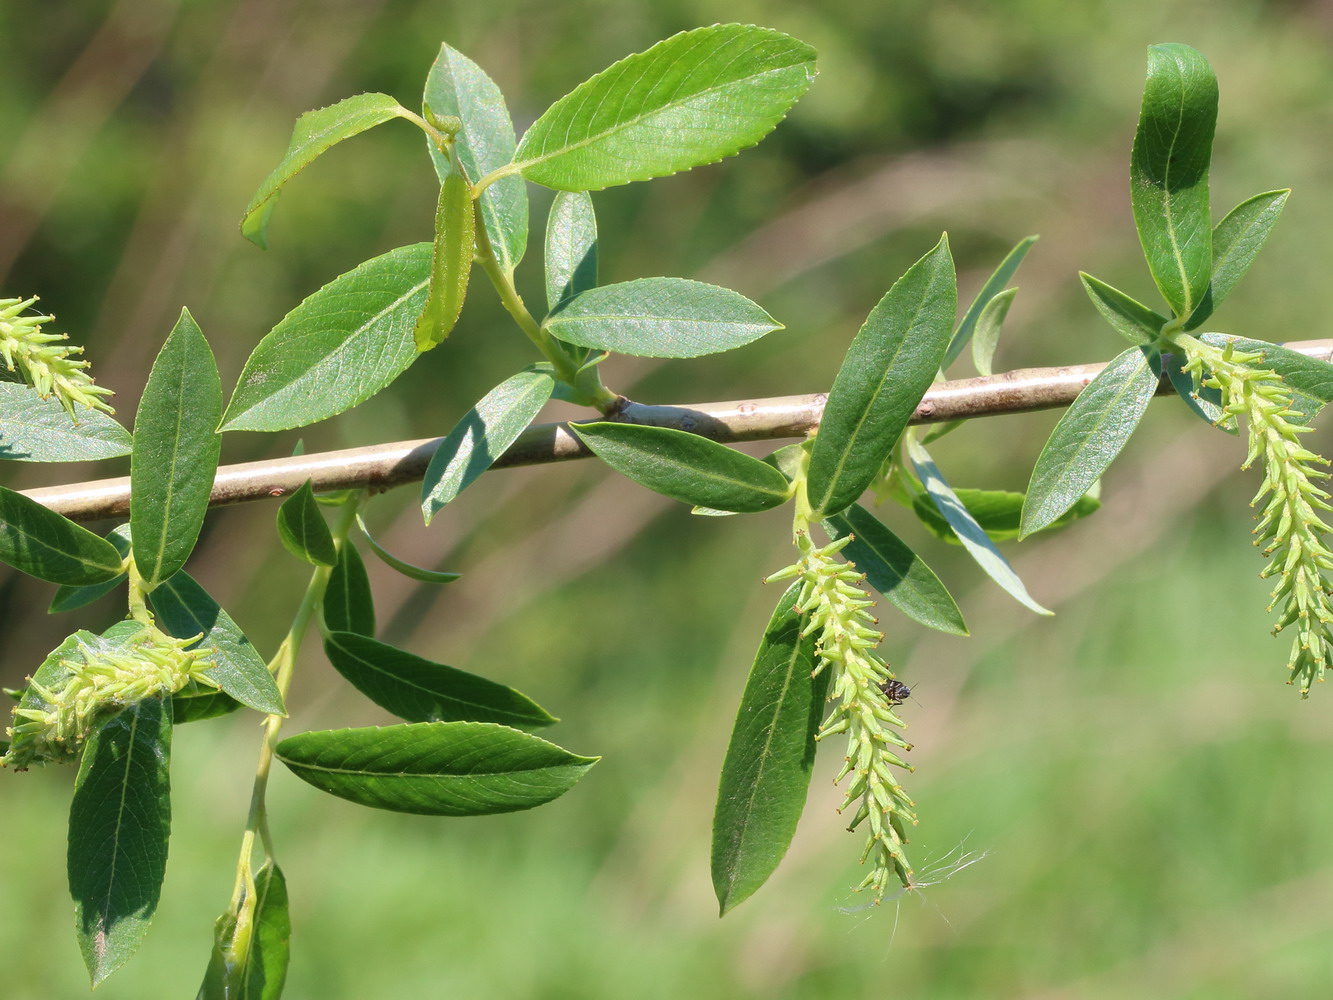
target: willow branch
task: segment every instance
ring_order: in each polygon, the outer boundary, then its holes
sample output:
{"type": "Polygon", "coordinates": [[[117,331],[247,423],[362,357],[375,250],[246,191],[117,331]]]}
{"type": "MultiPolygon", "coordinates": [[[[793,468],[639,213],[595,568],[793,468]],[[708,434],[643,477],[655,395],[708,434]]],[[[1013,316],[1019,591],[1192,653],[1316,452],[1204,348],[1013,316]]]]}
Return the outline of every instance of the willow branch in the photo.
{"type": "MultiPolygon", "coordinates": [[[[309,480],[318,491],[358,488],[381,490],[420,480],[442,438],[434,437],[219,467],[210,500],[213,507],[287,495],[309,480]]],[[[992,376],[946,381],[928,390],[910,422],[924,424],[1066,407],[1105,366],[1105,362],[1073,366],[1016,370],[992,376]]],[[[608,419],[686,430],[724,443],[803,437],[818,426],[827,395],[817,393],[749,400],[676,405],[649,405],[626,401],[608,419]]],[[[26,490],[27,496],[72,519],[82,521],[126,516],[129,508],[129,477],[26,490]]],[[[563,422],[532,425],[492,464],[495,469],[590,457],[590,453],[563,422]]],[[[1287,343],[1289,349],[1328,360],[1333,356],[1333,339],[1287,343]]],[[[1158,395],[1173,392],[1164,377],[1158,395]]]]}

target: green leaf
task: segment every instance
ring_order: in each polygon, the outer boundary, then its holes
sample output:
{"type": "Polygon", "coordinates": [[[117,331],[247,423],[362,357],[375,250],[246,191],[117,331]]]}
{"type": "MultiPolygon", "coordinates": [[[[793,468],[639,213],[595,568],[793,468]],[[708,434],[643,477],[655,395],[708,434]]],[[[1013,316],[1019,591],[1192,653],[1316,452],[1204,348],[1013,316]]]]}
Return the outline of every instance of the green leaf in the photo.
{"type": "Polygon", "coordinates": [[[332,570],[322,603],[322,611],[325,627],[332,631],[347,631],[369,636],[375,633],[375,614],[372,593],[364,564],[354,545],[347,540],[338,548],[338,561],[332,570]]]}
{"type": "Polygon", "coordinates": [[[261,340],[246,363],[225,414],[222,430],[274,431],[303,426],[331,417],[371,398],[407,369],[418,355],[413,330],[426,301],[432,246],[425,243],[402,247],[375,258],[342,275],[308,297],[261,340]]]}
{"type": "Polygon", "coordinates": [[[222,410],[222,395],[219,375],[209,345],[188,310],[184,310],[155,360],[136,417],[131,469],[131,523],[135,563],[149,591],[179,570],[193,550],[206,514],[220,454],[221,437],[216,430],[222,410]]]}
{"type": "MultiPolygon", "coordinates": [[[[955,495],[977,524],[994,543],[1019,538],[1021,515],[1025,498],[1024,493],[958,488],[955,495]]],[[[939,511],[931,499],[925,496],[918,496],[913,499],[913,509],[917,516],[936,537],[951,544],[962,544],[955,530],[939,511]]],[[[1097,499],[1086,495],[1079,498],[1072,507],[1043,530],[1057,529],[1093,513],[1102,506],[1097,499]]]]}
{"type": "Polygon", "coordinates": [[[1034,600],[1012,567],[969,513],[942,475],[926,450],[910,436],[906,439],[907,451],[913,468],[936,507],[954,530],[963,546],[987,575],[1016,600],[1036,613],[1048,616],[1053,613],[1034,600]]]}
{"type": "Polygon", "coordinates": [[[1084,288],[1096,308],[1114,329],[1134,345],[1149,345],[1155,342],[1163,327],[1168,323],[1168,319],[1117,289],[1084,272],[1078,272],[1084,288]]]}
{"type": "Polygon", "coordinates": [[[1207,61],[1198,51],[1184,44],[1170,43],[1149,47],[1147,79],[1131,162],[1131,198],[1135,222],[1148,266],[1160,292],[1177,316],[1189,316],[1205,297],[1212,272],[1212,222],[1210,217],[1208,175],[1218,102],[1217,82],[1207,61]]]}
{"type": "Polygon", "coordinates": [[[0,561],[27,574],[52,583],[79,586],[94,585],[117,580],[122,572],[122,556],[111,543],[19,493],[0,486],[0,561]]]}
{"type": "Polygon", "coordinates": [[[1011,288],[996,295],[990,299],[980,313],[972,341],[972,352],[974,365],[981,376],[989,376],[993,374],[992,363],[998,345],[999,335],[1007,314],[1018,289],[1011,288]]]}
{"type": "Polygon", "coordinates": [[[556,382],[545,372],[525,370],[511,377],[489,392],[451,429],[435,452],[423,479],[421,494],[422,513],[426,524],[430,524],[436,513],[493,464],[533,420],[551,396],[556,382]]]}
{"type": "Polygon", "coordinates": [[[558,190],[585,191],[657,177],[717,161],[757,143],[771,131],[809,87],[815,75],[815,51],[798,40],[770,29],[727,23],[683,32],[622,60],[588,80],[543,113],[522,138],[514,155],[514,166],[527,179],[558,190]]]}
{"type": "Polygon", "coordinates": [[[598,232],[592,198],[585,192],[558,192],[553,201],[548,218],[545,242],[545,280],[548,309],[553,310],[565,300],[598,285],[598,232]]]}
{"type": "Polygon", "coordinates": [[[334,631],[325,636],[325,650],[330,662],[351,684],[377,704],[409,722],[445,721],[492,722],[519,728],[533,728],[552,724],[558,720],[520,692],[479,676],[422,658],[360,634],[334,631]]]}
{"type": "Polygon", "coordinates": [[[440,584],[451,583],[460,578],[462,574],[427,569],[406,562],[395,556],[378,543],[370,534],[361,516],[357,514],[357,522],[372,551],[386,564],[401,574],[421,582],[440,584]]]}
{"type": "Polygon", "coordinates": [[[854,504],[843,512],[822,521],[825,531],[835,540],[853,534],[853,539],[843,551],[844,556],[866,575],[867,581],[891,603],[910,618],[928,627],[951,634],[965,635],[969,633],[957,604],[938,577],[922,559],[864,507],[854,504]]]}
{"type": "Polygon", "coordinates": [[[124,964],[139,947],[158,903],[166,865],[170,827],[169,760],[172,720],[169,703],[157,697],[129,706],[98,728],[85,744],[70,810],[68,848],[68,880],[75,907],[77,939],[94,988],[124,964]]]}
{"type": "Polygon", "coordinates": [[[760,307],[736,291],[684,278],[654,277],[591,288],[563,301],[542,323],[548,333],[569,344],[642,357],[665,358],[691,358],[735,349],[783,327],[760,307]]]}
{"type": "MultiPolygon", "coordinates": [[[[502,93],[488,75],[467,57],[445,43],[431,69],[424,90],[423,103],[438,115],[454,115],[463,123],[454,140],[454,150],[470,181],[474,182],[511,162],[515,148],[515,133],[502,93]]],[[[511,274],[525,253],[528,229],[528,203],[526,186],[520,177],[508,175],[487,186],[479,198],[479,210],[491,247],[502,270],[511,274]]],[[[432,142],[428,142],[441,182],[448,175],[448,161],[432,142]]]]}
{"type": "Polygon", "coordinates": [[[294,556],[316,566],[334,566],[338,561],[338,552],[331,533],[315,498],[311,482],[307,481],[280,505],[277,517],[277,530],[283,546],[294,556]]]}
{"type": "Polygon", "coordinates": [[[327,107],[307,112],[299,117],[294,127],[288,149],[283,159],[261,185],[252,199],[241,222],[241,234],[261,248],[266,248],[267,227],[278,196],[287,182],[325,151],[337,143],[396,117],[408,117],[409,112],[386,94],[368,93],[351,97],[327,107]]]}
{"type": "Polygon", "coordinates": [[[428,722],[385,727],[307,732],[280,742],[275,753],[299,778],[329,793],[366,806],[427,815],[472,816],[523,810],[548,802],[569,790],[600,758],[579,756],[527,733],[491,723],[457,722],[428,722]]]}
{"type": "Polygon", "coordinates": [[[227,715],[240,709],[243,704],[224,692],[202,685],[191,684],[171,696],[174,725],[181,725],[192,722],[202,721],[227,715]]]}
{"type": "Polygon", "coordinates": [[[55,396],[41,398],[33,388],[24,383],[0,381],[0,460],[35,462],[59,462],[92,461],[130,455],[133,443],[130,433],[112,417],[101,411],[75,404],[76,424],[55,396]]]}
{"type": "Polygon", "coordinates": [[[1034,235],[1024,238],[1012,249],[982,287],[959,323],[948,348],[941,368],[947,367],[959,356],[972,338],[984,311],[991,302],[1002,293],[1038,237],[1034,235]]]}
{"type": "Polygon", "coordinates": [[[950,337],[956,306],[956,281],[947,236],[905,273],[874,308],[849,348],[830,391],[811,454],[807,490],[813,512],[820,517],[839,512],[853,503],[872,482],[940,368],[950,337]]]}
{"type": "Polygon", "coordinates": [[[215,941],[207,970],[196,1000],[279,1000],[285,983],[289,958],[291,929],[288,894],[285,877],[279,868],[270,861],[254,876],[254,905],[243,920],[231,911],[218,918],[215,927],[215,941]]]}
{"type": "Polygon", "coordinates": [[[1195,329],[1203,323],[1228,295],[1250,266],[1267,239],[1286,203],[1290,189],[1261,193],[1243,202],[1230,212],[1213,230],[1212,243],[1213,262],[1211,279],[1207,293],[1191,315],[1184,327],[1186,331],[1195,329]]]}
{"type": "Polygon", "coordinates": [[[446,338],[456,323],[466,297],[474,252],[474,210],[468,181],[456,174],[450,174],[443,180],[438,197],[429,292],[425,308],[415,324],[414,338],[418,351],[431,350],[446,338]]]}
{"type": "Polygon", "coordinates": [[[1020,537],[1024,537],[1053,523],[1076,503],[1109,466],[1131,436],[1160,384],[1144,349],[1136,347],[1121,353],[1085,388],[1060,419],[1039,456],[1032,475],[1022,515],[1020,537]]]}
{"type": "MultiPolygon", "coordinates": [[[[48,609],[48,613],[63,613],[81,608],[113,591],[125,577],[127,573],[122,573],[111,580],[92,586],[81,586],[61,585],[57,590],[48,609]]],[[[113,528],[105,537],[112,544],[122,559],[129,554],[130,548],[128,523],[113,528]]]]}
{"type": "Polygon", "coordinates": [[[265,662],[233,620],[196,581],[182,570],[150,593],[149,600],[160,626],[177,638],[188,638],[204,633],[197,646],[210,648],[215,665],[208,671],[208,677],[219,684],[223,692],[255,710],[267,714],[286,715],[283,700],[265,662]]]}
{"type": "Polygon", "coordinates": [[[815,734],[819,727],[828,681],[828,670],[812,678],[816,660],[814,634],[801,638],[802,616],[793,608],[802,584],[796,582],[784,593],[767,625],[746,684],[723,765],[713,823],[712,880],[722,915],[751,895],[770,877],[787,851],[804,806],[815,757],[815,734]]]}
{"type": "Polygon", "coordinates": [[[701,436],[669,428],[608,422],[572,424],[571,428],[598,457],[620,473],[650,489],[689,504],[721,510],[747,513],[769,509],[784,504],[791,494],[786,477],[766,463],[701,436]]]}

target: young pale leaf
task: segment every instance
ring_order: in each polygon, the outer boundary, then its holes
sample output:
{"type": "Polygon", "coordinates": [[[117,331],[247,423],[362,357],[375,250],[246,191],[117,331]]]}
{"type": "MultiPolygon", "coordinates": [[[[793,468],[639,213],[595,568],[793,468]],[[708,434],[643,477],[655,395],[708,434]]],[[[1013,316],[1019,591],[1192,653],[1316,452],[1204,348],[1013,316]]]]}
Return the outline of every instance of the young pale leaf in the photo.
{"type": "Polygon", "coordinates": [[[1151,345],[1169,320],[1117,289],[1084,272],[1079,272],[1080,279],[1094,306],[1115,330],[1135,345],[1151,345]]]}
{"type": "Polygon", "coordinates": [[[1250,266],[1267,239],[1286,203],[1290,189],[1261,193],[1241,203],[1217,224],[1213,231],[1213,269],[1208,291],[1183,328],[1187,331],[1197,329],[1223,301],[1250,266]]]}
{"type": "Polygon", "coordinates": [[[822,524],[830,536],[837,540],[851,534],[854,538],[843,551],[844,556],[866,575],[867,581],[891,603],[910,618],[928,627],[954,635],[969,635],[960,609],[939,578],[919,556],[867,510],[858,504],[854,504],[843,512],[825,519],[822,524]]]}
{"type": "Polygon", "coordinates": [[[1131,199],[1135,223],[1147,263],[1160,292],[1177,316],[1189,316],[1204,299],[1212,272],[1212,221],[1210,217],[1208,175],[1218,102],[1217,82],[1207,61],[1198,51],[1184,44],[1170,43],[1149,47],[1147,78],[1131,161],[1131,199]]]}
{"type": "Polygon", "coordinates": [[[955,532],[963,546],[988,576],[1020,603],[1039,614],[1048,615],[1053,614],[1034,600],[1016,573],[961,502],[924,448],[909,435],[907,439],[907,451],[914,470],[937,508],[955,532]]]}
{"type": "Polygon", "coordinates": [[[666,175],[714,162],[755,144],[771,131],[809,87],[815,75],[815,51],[806,44],[774,30],[727,23],[683,32],[622,60],[588,80],[543,113],[522,138],[514,155],[514,166],[527,179],[558,190],[587,191],[666,175]]]}
{"type": "Polygon", "coordinates": [[[372,551],[387,565],[403,575],[421,582],[440,584],[451,583],[460,578],[462,574],[427,569],[406,562],[393,555],[371,536],[361,516],[357,514],[357,522],[372,551]]]}
{"type": "Polygon", "coordinates": [[[980,313],[972,340],[972,353],[974,365],[981,376],[989,376],[993,374],[992,363],[998,345],[999,335],[1007,314],[1018,289],[1010,288],[996,295],[990,299],[980,313]]]}
{"type": "Polygon", "coordinates": [[[123,572],[122,556],[110,542],[17,492],[0,486],[0,561],[27,574],[52,583],[75,586],[95,585],[117,580],[123,572]]]}
{"type": "Polygon", "coordinates": [[[219,458],[221,438],[216,429],[222,412],[222,390],[214,357],[203,334],[188,311],[184,310],[155,360],[136,415],[131,468],[131,525],[135,563],[149,590],[179,571],[195,546],[207,509],[219,458]]]}
{"type": "Polygon", "coordinates": [[[950,343],[941,367],[946,367],[959,357],[969,341],[973,337],[984,310],[1002,292],[1017,270],[1026,255],[1039,237],[1029,236],[1020,241],[1008,254],[982,287],[959,323],[950,343]]]}
{"type": "Polygon", "coordinates": [[[953,264],[946,236],[904,274],[874,308],[849,348],[830,391],[811,454],[807,487],[812,510],[821,517],[841,511],[851,505],[871,483],[940,368],[950,338],[956,306],[956,284],[953,264]]]}
{"type": "Polygon", "coordinates": [[[208,677],[219,684],[223,692],[255,710],[267,714],[286,715],[282,697],[266,664],[245,635],[230,617],[196,581],[182,570],[153,591],[148,599],[160,625],[177,638],[189,638],[202,633],[203,637],[196,645],[210,650],[215,665],[208,671],[208,677]]]}
{"type": "Polygon", "coordinates": [[[365,806],[426,815],[469,816],[516,811],[542,805],[569,790],[600,758],[578,756],[535,736],[492,723],[456,722],[428,722],[385,727],[308,732],[283,740],[276,749],[277,756],[301,779],[327,792],[365,806]]]}
{"type": "Polygon", "coordinates": [[[682,278],[654,277],[591,288],[563,301],[542,323],[550,334],[569,344],[642,357],[667,358],[691,358],[735,349],[783,327],[754,302],[730,289],[682,278]]]}
{"type": "MultiPolygon", "coordinates": [[[[454,150],[469,180],[474,182],[511,162],[515,148],[515,132],[501,90],[478,65],[445,43],[429,73],[423,95],[423,104],[436,114],[457,116],[463,125],[454,140],[454,150]]],[[[492,249],[502,270],[511,274],[525,253],[528,230],[528,203],[526,186],[520,176],[507,176],[489,185],[479,197],[479,212],[492,249]]],[[[448,159],[428,140],[441,182],[449,175],[448,159]]]]}
{"type": "MultiPolygon", "coordinates": [[[[57,590],[48,609],[48,613],[63,613],[81,608],[113,591],[127,575],[123,573],[111,580],[94,586],[79,586],[61,585],[57,590]]],[[[130,551],[129,526],[125,524],[116,527],[106,535],[106,539],[112,544],[123,559],[130,551]]]]}
{"type": "Polygon", "coordinates": [[[409,722],[461,721],[497,723],[523,729],[546,726],[559,721],[530,699],[511,688],[467,672],[433,662],[360,634],[334,631],[325,636],[325,650],[330,662],[351,684],[377,704],[409,722]]]}
{"type": "Polygon", "coordinates": [[[0,381],[0,460],[35,462],[59,462],[92,461],[129,455],[132,448],[131,434],[112,417],[101,411],[75,404],[76,422],[72,421],[59,399],[53,396],[42,399],[33,388],[24,383],[0,381]]]}
{"type": "Polygon", "coordinates": [[[572,430],[601,459],[617,471],[648,488],[688,504],[733,512],[748,513],[769,509],[784,504],[791,494],[788,479],[772,466],[707,438],[670,428],[608,422],[570,425],[572,430]]]}
{"type": "Polygon", "coordinates": [[[316,501],[311,483],[308,479],[304,484],[281,504],[277,516],[277,530],[282,544],[292,555],[314,565],[333,566],[338,562],[338,553],[332,535],[316,501]]]}
{"type": "Polygon", "coordinates": [[[252,199],[241,222],[241,233],[261,248],[266,248],[267,227],[278,196],[287,182],[325,151],[337,143],[396,117],[407,117],[409,112],[386,94],[368,93],[351,97],[330,106],[305,113],[296,121],[287,152],[280,163],[261,185],[252,199]]]}
{"type": "Polygon", "coordinates": [[[1021,520],[1020,538],[1047,527],[1069,510],[1102,475],[1134,431],[1160,383],[1145,349],[1134,347],[1120,354],[1085,388],[1060,419],[1039,456],[1031,478],[1021,520]]]}
{"type": "MultiPolygon", "coordinates": [[[[977,524],[994,543],[1019,538],[1020,522],[1025,497],[1023,493],[959,488],[954,493],[977,524]]],[[[925,526],[937,537],[946,542],[957,545],[963,544],[957,534],[929,497],[918,496],[913,499],[913,510],[925,526]]],[[[1084,495],[1067,511],[1043,530],[1057,529],[1093,513],[1102,506],[1097,499],[1084,495]]]]}
{"type": "Polygon", "coordinates": [[[802,584],[796,582],[783,594],[766,628],[748,678],[722,769],[713,824],[712,880],[722,915],[754,893],[770,876],[785,855],[805,803],[815,755],[815,735],[822,717],[829,672],[811,678],[816,662],[814,634],[801,638],[802,616],[793,608],[802,584]]]}
{"type": "Polygon", "coordinates": [[[84,747],[69,816],[68,879],[75,906],[77,939],[94,988],[128,960],[139,947],[158,902],[166,865],[170,827],[169,760],[172,720],[169,702],[152,697],[126,708],[94,731],[84,747]]]}
{"type": "Polygon", "coordinates": [[[331,631],[344,631],[369,636],[375,633],[375,616],[373,598],[365,566],[354,545],[346,540],[338,549],[338,560],[332,571],[321,606],[325,627],[331,631]]]}
{"type": "Polygon", "coordinates": [[[229,912],[218,919],[215,926],[215,940],[208,967],[196,1000],[280,1000],[287,972],[291,928],[287,886],[281,870],[270,861],[254,877],[254,906],[245,920],[238,920],[236,914],[229,912]]]}
{"type": "Polygon", "coordinates": [[[402,247],[375,258],[342,275],[308,297],[259,342],[246,363],[223,419],[222,430],[274,431],[308,425],[344,411],[374,396],[411,365],[418,355],[413,332],[427,295],[432,247],[426,243],[402,247]]]}
{"type": "Polygon", "coordinates": [[[551,376],[545,372],[526,370],[511,377],[489,392],[447,434],[432,457],[422,483],[421,502],[424,521],[428,526],[436,513],[493,464],[532,421],[550,398],[555,385],[551,376]]]}
{"type": "Polygon", "coordinates": [[[545,279],[548,310],[554,310],[564,300],[597,286],[598,280],[598,234],[595,214],[591,197],[585,192],[558,192],[553,201],[548,218],[545,245],[545,279]]]}
{"type": "Polygon", "coordinates": [[[466,180],[457,174],[448,174],[442,183],[438,197],[429,292],[425,307],[414,328],[414,338],[418,351],[427,351],[441,343],[448,335],[456,323],[466,297],[474,251],[474,211],[470,188],[466,180]]]}

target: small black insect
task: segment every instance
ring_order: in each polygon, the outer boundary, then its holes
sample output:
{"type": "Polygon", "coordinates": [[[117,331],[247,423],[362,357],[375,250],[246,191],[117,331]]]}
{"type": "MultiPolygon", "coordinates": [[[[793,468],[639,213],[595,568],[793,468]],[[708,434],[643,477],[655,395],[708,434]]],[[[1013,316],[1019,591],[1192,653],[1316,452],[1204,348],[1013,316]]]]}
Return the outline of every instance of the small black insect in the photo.
{"type": "Polygon", "coordinates": [[[911,696],[911,688],[903,682],[895,678],[890,678],[880,683],[879,688],[891,705],[899,705],[911,696]]]}

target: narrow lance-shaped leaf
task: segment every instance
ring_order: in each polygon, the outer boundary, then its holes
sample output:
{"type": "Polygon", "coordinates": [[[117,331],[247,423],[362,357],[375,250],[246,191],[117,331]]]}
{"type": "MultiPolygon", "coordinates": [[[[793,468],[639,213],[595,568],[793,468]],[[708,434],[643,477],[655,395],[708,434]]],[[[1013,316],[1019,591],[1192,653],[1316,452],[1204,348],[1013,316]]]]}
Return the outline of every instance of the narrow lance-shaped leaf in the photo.
{"type": "Polygon", "coordinates": [[[1212,271],[1212,222],[1210,214],[1208,176],[1218,103],[1217,83],[1209,63],[1198,51],[1184,44],[1170,43],[1149,47],[1147,77],[1131,163],[1131,200],[1136,226],[1148,266],[1160,292],[1177,316],[1187,317],[1205,298],[1212,271]]]}
{"type": "Polygon", "coordinates": [[[548,309],[553,310],[564,300],[596,286],[598,282],[598,232],[592,198],[585,192],[558,192],[553,201],[548,218],[545,242],[545,280],[548,309]]]}
{"type": "Polygon", "coordinates": [[[1186,331],[1197,329],[1225,299],[1250,266],[1267,239],[1286,203],[1290,189],[1261,193],[1244,201],[1219,222],[1213,231],[1213,266],[1210,284],[1203,301],[1197,306],[1184,327],[1186,331]]]}
{"type": "Polygon", "coordinates": [[[169,702],[152,697],[127,708],[97,729],[85,744],[69,817],[68,877],[75,908],[77,938],[94,987],[132,957],[142,941],[159,900],[166,865],[170,827],[169,759],[172,723],[169,702]]]}
{"type": "Polygon", "coordinates": [[[798,581],[783,594],[764,632],[740,704],[722,770],[713,824],[712,879],[722,915],[751,895],[769,878],[787,851],[805,803],[815,755],[815,735],[822,716],[829,672],[811,677],[816,663],[814,634],[801,638],[802,616],[794,607],[801,585],[798,581]]]}
{"type": "Polygon", "coordinates": [[[75,586],[95,585],[116,580],[122,574],[122,556],[111,543],[19,493],[0,486],[0,561],[27,574],[52,583],[75,586]]]}
{"type": "Polygon", "coordinates": [[[848,350],[830,392],[811,454],[807,488],[811,507],[818,517],[836,513],[851,505],[872,482],[940,368],[950,338],[956,306],[956,284],[953,264],[946,236],[904,274],[874,308],[848,350]]]}
{"type": "Polygon", "coordinates": [[[992,364],[995,352],[998,346],[999,335],[1018,288],[1011,288],[1000,293],[990,299],[980,313],[972,341],[972,354],[975,367],[980,375],[989,376],[993,374],[992,364]]]}
{"type": "MultiPolygon", "coordinates": [[[[1015,539],[1019,537],[1021,515],[1025,497],[1022,493],[1004,491],[958,488],[954,493],[976,523],[993,542],[1015,539]]],[[[933,535],[951,544],[962,545],[957,532],[939,511],[932,498],[919,495],[913,498],[913,511],[933,535]]],[[[1063,527],[1077,520],[1095,513],[1101,505],[1098,499],[1084,495],[1063,515],[1047,526],[1047,530],[1063,527]]]]}
{"type": "Polygon", "coordinates": [[[1084,272],[1079,272],[1079,276],[1086,292],[1099,312],[1115,330],[1134,345],[1151,345],[1169,320],[1118,289],[1084,272]]]}
{"type": "Polygon", "coordinates": [[[809,87],[815,74],[815,51],[807,45],[778,31],[746,25],[725,24],[685,31],[620,61],[590,79],[545,111],[524,135],[514,155],[514,167],[531,181],[559,190],[586,191],[669,174],[720,160],[760,141],[809,87]]]}
{"type": "Polygon", "coordinates": [[[456,323],[466,297],[474,251],[474,208],[469,185],[465,178],[452,172],[443,180],[438,197],[429,292],[425,307],[414,328],[414,338],[418,350],[424,352],[436,346],[446,338],[456,323]]]}
{"type": "Polygon", "coordinates": [[[686,503],[720,510],[747,513],[769,509],[784,504],[790,495],[790,485],[781,472],[761,461],[704,437],[670,428],[609,422],[570,425],[572,430],[605,463],[645,487],[686,503]]]}
{"type": "MultiPolygon", "coordinates": [[[[113,579],[93,586],[77,586],[63,585],[58,588],[48,608],[48,613],[62,613],[82,608],[111,592],[117,587],[127,574],[123,573],[113,579]]],[[[113,546],[123,559],[130,551],[129,526],[125,524],[112,529],[105,537],[113,546]]]]}
{"type": "Polygon", "coordinates": [[[265,180],[254,195],[241,222],[242,235],[262,248],[266,248],[267,227],[278,196],[288,181],[333,145],[396,117],[407,117],[409,112],[386,94],[368,93],[351,97],[330,106],[305,113],[296,121],[288,149],[281,162],[265,180]]]}
{"type": "Polygon", "coordinates": [[[332,535],[315,498],[311,482],[308,480],[281,504],[277,516],[277,530],[282,544],[292,555],[314,565],[333,566],[338,562],[338,554],[332,535]]]}
{"type": "Polygon", "coordinates": [[[132,446],[131,434],[111,416],[101,411],[75,404],[76,422],[71,420],[60,400],[53,395],[43,399],[34,388],[23,383],[0,381],[0,460],[32,462],[68,462],[101,460],[130,454],[132,446]]]}
{"type": "Polygon", "coordinates": [[[280,869],[270,861],[253,877],[254,891],[253,907],[244,907],[241,915],[229,912],[218,919],[215,929],[215,941],[208,968],[196,1000],[279,1000],[285,983],[289,957],[291,928],[286,880],[280,869]]]}
{"type": "Polygon", "coordinates": [[[1137,427],[1159,384],[1145,349],[1134,347],[1120,354],[1084,389],[1062,416],[1036,461],[1022,515],[1021,538],[1050,525],[1074,505],[1103,474],[1137,427]]]}
{"type": "Polygon", "coordinates": [[[569,790],[600,758],[578,756],[530,734],[491,723],[455,722],[429,722],[373,728],[307,732],[280,742],[275,753],[299,778],[329,793],[362,805],[409,813],[456,816],[484,815],[527,809],[548,802],[569,790]]]}
{"type": "Polygon", "coordinates": [[[427,569],[407,562],[395,556],[382,546],[370,533],[361,516],[357,514],[357,522],[371,549],[381,561],[403,575],[421,582],[440,584],[455,582],[462,574],[427,569]]]}
{"type": "Polygon", "coordinates": [[[347,631],[369,636],[375,633],[375,616],[373,598],[366,569],[356,547],[348,540],[338,548],[338,560],[330,576],[321,607],[325,627],[331,631],[347,631]]]}
{"type": "Polygon", "coordinates": [[[1038,238],[1037,236],[1029,236],[1020,241],[1006,256],[982,287],[960,321],[951,341],[941,368],[945,368],[958,358],[974,335],[983,312],[992,301],[1001,294],[1038,238]]]}

